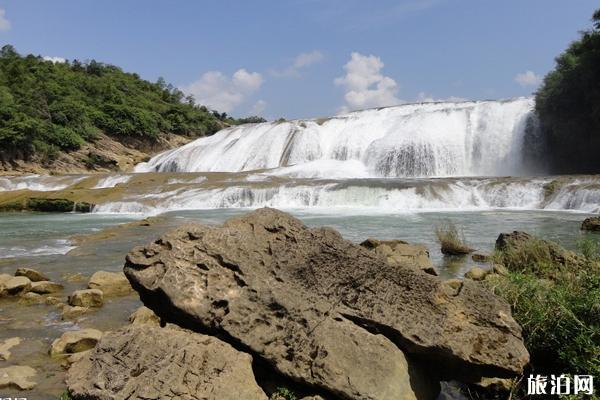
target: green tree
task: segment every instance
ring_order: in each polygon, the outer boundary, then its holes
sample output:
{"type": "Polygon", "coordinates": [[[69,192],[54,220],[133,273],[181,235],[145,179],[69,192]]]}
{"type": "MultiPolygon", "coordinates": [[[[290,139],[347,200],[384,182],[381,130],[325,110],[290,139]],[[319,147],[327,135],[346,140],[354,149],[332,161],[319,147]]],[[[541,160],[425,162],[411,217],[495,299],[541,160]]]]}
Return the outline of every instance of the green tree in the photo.
{"type": "Polygon", "coordinates": [[[600,173],[600,156],[597,152],[600,148],[600,9],[593,13],[593,28],[582,32],[580,39],[572,43],[564,53],[557,57],[555,69],[546,75],[542,85],[536,94],[536,109],[540,118],[541,127],[545,139],[552,168],[554,173],[600,173]]]}

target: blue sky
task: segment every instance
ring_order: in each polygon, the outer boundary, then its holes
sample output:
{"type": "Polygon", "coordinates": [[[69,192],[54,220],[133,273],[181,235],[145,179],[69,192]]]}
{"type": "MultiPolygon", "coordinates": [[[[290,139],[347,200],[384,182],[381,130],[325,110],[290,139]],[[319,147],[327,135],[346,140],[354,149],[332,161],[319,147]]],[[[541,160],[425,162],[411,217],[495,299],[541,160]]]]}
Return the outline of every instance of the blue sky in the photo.
{"type": "Polygon", "coordinates": [[[331,0],[247,1],[37,0],[0,0],[0,44],[12,43],[19,52],[70,59],[93,59],[117,65],[154,82],[160,76],[196,97],[198,101],[236,116],[258,113],[270,119],[280,117],[293,118],[325,116],[348,110],[426,100],[453,99],[497,99],[532,94],[542,76],[553,67],[555,57],[578,35],[578,31],[589,28],[592,11],[600,5],[593,0],[504,0],[405,0],[389,1],[331,0]]]}

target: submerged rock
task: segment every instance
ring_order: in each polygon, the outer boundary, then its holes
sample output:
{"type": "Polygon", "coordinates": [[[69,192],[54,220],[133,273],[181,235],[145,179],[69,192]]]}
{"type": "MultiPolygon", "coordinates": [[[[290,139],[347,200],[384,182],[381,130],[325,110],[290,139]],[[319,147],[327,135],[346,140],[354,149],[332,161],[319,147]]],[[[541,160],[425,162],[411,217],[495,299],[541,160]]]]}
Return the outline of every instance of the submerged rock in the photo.
{"type": "Polygon", "coordinates": [[[86,307],[101,307],[103,304],[103,292],[98,289],[86,289],[84,290],[76,290],[69,296],[68,301],[69,305],[73,306],[86,307]]]}
{"type": "Polygon", "coordinates": [[[67,386],[73,397],[93,400],[124,399],[142,399],[267,400],[267,396],[257,384],[253,374],[251,356],[237,350],[219,339],[171,327],[132,326],[106,334],[92,351],[79,359],[70,368],[67,377],[67,386]]]}
{"type": "Polygon", "coordinates": [[[439,379],[456,379],[475,382],[485,376],[509,377],[521,373],[529,358],[522,341],[520,328],[512,319],[508,305],[475,282],[461,281],[460,289],[449,294],[441,280],[409,267],[392,266],[371,251],[343,239],[336,231],[327,228],[309,229],[293,217],[273,209],[262,209],[217,226],[187,225],[171,232],[147,247],[137,247],[128,255],[124,270],[144,303],[163,319],[197,331],[217,333],[264,360],[279,373],[298,382],[323,389],[341,398],[358,399],[391,399],[399,393],[421,399],[433,397],[422,388],[436,388],[439,379]],[[428,374],[426,379],[413,361],[427,363],[428,374]],[[402,352],[409,354],[408,363],[402,352]]]}
{"type": "Polygon", "coordinates": [[[34,379],[37,375],[36,370],[28,366],[15,366],[17,365],[4,368],[0,368],[0,389],[9,389],[28,390],[33,389],[36,385],[34,379]]]}
{"type": "Polygon", "coordinates": [[[477,253],[471,255],[471,257],[474,262],[479,262],[483,263],[488,262],[490,257],[488,255],[477,253]]]}
{"type": "Polygon", "coordinates": [[[596,217],[591,217],[587,218],[582,222],[581,229],[584,230],[589,231],[600,232],[600,216],[594,216],[596,217]]]}
{"type": "Polygon", "coordinates": [[[429,253],[426,246],[410,244],[401,240],[388,240],[386,241],[370,238],[361,243],[361,246],[374,251],[385,259],[390,265],[405,266],[412,266],[432,275],[438,275],[429,257],[429,253]]]}
{"type": "Polygon", "coordinates": [[[98,330],[89,328],[76,331],[67,331],[59,338],[53,341],[50,350],[50,355],[70,354],[85,351],[93,348],[100,339],[103,333],[98,330]]]}
{"type": "Polygon", "coordinates": [[[61,306],[60,304],[61,312],[61,318],[62,320],[66,320],[75,319],[86,313],[91,310],[87,307],[75,306],[71,306],[66,304],[62,304],[61,306]]]}
{"type": "Polygon", "coordinates": [[[117,296],[131,294],[133,289],[125,275],[121,272],[116,272],[96,271],[91,277],[88,284],[88,289],[97,289],[101,290],[104,296],[117,296]]]}
{"type": "Polygon", "coordinates": [[[41,294],[50,294],[59,292],[64,289],[63,285],[55,282],[49,281],[37,281],[32,282],[30,291],[34,293],[41,294]]]}
{"type": "Polygon", "coordinates": [[[11,355],[10,349],[20,344],[22,340],[18,337],[13,337],[0,342],[0,360],[5,361],[9,359],[11,355]]]}
{"type": "Polygon", "coordinates": [[[49,281],[50,279],[44,274],[36,270],[29,268],[18,268],[15,273],[15,276],[24,276],[31,280],[32,282],[49,281]]]}

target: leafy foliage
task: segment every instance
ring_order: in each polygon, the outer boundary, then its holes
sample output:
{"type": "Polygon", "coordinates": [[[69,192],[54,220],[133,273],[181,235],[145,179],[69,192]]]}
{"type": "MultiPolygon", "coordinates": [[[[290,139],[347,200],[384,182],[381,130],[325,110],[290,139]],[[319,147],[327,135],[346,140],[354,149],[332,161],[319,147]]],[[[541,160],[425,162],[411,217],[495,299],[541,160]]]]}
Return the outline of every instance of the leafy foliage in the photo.
{"type": "Polygon", "coordinates": [[[597,152],[600,147],[600,67],[600,9],[593,14],[593,29],[582,32],[580,39],[572,43],[566,51],[556,58],[556,68],[547,74],[542,85],[536,94],[536,107],[547,144],[551,150],[551,163],[555,173],[598,173],[600,169],[600,157],[597,152]]]}
{"type": "Polygon", "coordinates": [[[123,72],[120,68],[93,60],[83,63],[77,60],[63,63],[54,63],[34,55],[20,56],[10,44],[0,49],[0,159],[23,158],[36,154],[50,160],[56,158],[61,151],[66,152],[78,149],[84,142],[93,142],[101,132],[120,140],[135,138],[139,140],[156,141],[162,133],[173,133],[195,137],[209,135],[229,125],[265,121],[258,117],[239,120],[194,104],[194,99],[168,84],[161,77],[155,84],[141,79],[137,74],[123,72]]]}

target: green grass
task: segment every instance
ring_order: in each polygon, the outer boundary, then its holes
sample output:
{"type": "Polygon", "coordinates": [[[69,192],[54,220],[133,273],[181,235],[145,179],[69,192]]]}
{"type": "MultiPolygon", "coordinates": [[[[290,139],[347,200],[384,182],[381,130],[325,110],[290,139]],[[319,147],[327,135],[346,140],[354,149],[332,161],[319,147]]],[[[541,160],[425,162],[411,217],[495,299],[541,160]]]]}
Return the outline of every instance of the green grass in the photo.
{"type": "MultiPolygon", "coordinates": [[[[557,256],[558,246],[535,238],[531,239],[516,245],[509,245],[504,251],[495,253],[493,262],[500,262],[508,268],[509,273],[506,277],[500,276],[485,281],[495,293],[506,300],[511,306],[514,319],[522,326],[525,344],[531,355],[531,369],[533,373],[548,374],[557,373],[594,375],[600,377],[600,243],[591,241],[582,241],[579,246],[581,254],[577,261],[561,263],[562,258],[557,256]]],[[[520,387],[521,394],[525,388],[520,387]]]]}
{"type": "Polygon", "coordinates": [[[463,231],[452,222],[447,222],[440,226],[436,227],[435,232],[436,237],[441,246],[442,254],[455,255],[467,254],[473,251],[466,243],[463,231]]]}

